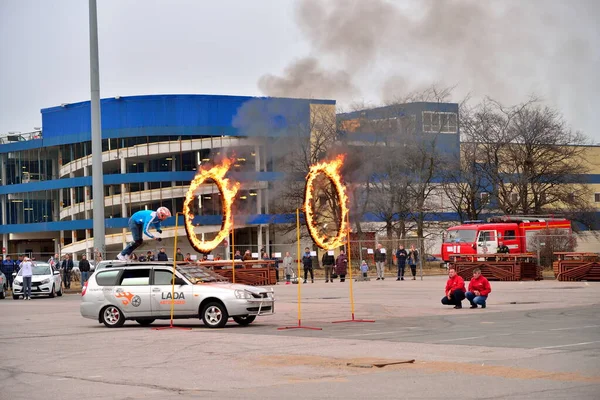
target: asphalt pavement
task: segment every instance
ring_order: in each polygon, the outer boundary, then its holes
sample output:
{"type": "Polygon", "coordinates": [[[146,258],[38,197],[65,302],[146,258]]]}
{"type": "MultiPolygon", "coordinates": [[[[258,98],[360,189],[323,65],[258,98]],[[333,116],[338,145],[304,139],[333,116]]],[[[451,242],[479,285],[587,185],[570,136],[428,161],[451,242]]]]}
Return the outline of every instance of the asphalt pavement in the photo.
{"type": "Polygon", "coordinates": [[[249,327],[241,327],[231,322],[223,329],[207,329],[199,320],[176,320],[175,325],[189,330],[169,329],[155,330],[151,327],[168,327],[169,321],[157,321],[148,329],[128,321],[123,328],[111,329],[79,315],[79,294],[67,294],[58,299],[0,300],[0,346],[2,353],[0,372],[0,399],[182,399],[203,398],[226,399],[363,399],[367,398],[464,399],[600,399],[600,284],[583,282],[493,282],[487,309],[455,309],[440,305],[444,282],[444,277],[426,277],[422,280],[353,282],[354,322],[338,322],[353,320],[349,282],[317,283],[302,285],[276,285],[276,315],[260,317],[249,327]],[[412,362],[408,363],[368,368],[373,363],[412,362]],[[300,326],[322,329],[277,329],[284,327],[297,327],[300,310],[300,326]],[[298,288],[301,301],[298,308],[298,288]]]}

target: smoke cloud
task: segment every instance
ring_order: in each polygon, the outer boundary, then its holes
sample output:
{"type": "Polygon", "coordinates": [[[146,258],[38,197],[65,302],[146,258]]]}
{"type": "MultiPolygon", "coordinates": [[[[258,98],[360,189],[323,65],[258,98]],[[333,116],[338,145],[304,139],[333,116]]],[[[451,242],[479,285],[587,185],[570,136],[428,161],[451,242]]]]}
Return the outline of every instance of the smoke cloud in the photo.
{"type": "Polygon", "coordinates": [[[363,100],[381,104],[405,97],[410,93],[435,84],[455,87],[453,101],[459,101],[469,93],[474,100],[487,96],[508,104],[521,102],[534,92],[563,113],[571,125],[593,135],[600,119],[593,108],[600,98],[600,80],[595,78],[600,65],[600,32],[597,22],[600,17],[600,2],[592,0],[576,0],[569,2],[558,0],[444,0],[423,0],[390,1],[382,0],[300,0],[295,15],[298,26],[310,45],[310,54],[293,61],[280,76],[268,74],[260,78],[258,85],[263,93],[274,96],[334,98],[343,104],[363,100]]]}

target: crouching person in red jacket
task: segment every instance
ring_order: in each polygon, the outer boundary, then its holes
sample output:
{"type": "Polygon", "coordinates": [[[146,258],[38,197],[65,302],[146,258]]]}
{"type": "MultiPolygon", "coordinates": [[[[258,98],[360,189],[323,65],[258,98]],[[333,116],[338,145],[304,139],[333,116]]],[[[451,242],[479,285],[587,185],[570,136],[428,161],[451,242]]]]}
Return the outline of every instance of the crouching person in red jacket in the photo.
{"type": "Polygon", "coordinates": [[[463,278],[456,274],[455,269],[449,269],[448,274],[449,278],[447,281],[445,289],[446,296],[442,298],[441,303],[445,305],[454,305],[454,309],[458,309],[462,308],[462,302],[465,298],[465,291],[466,291],[463,278]]]}
{"type": "Polygon", "coordinates": [[[471,304],[471,308],[477,308],[479,304],[482,308],[486,308],[486,303],[487,297],[491,291],[491,287],[489,281],[485,277],[481,275],[481,270],[477,268],[473,270],[473,276],[469,284],[468,288],[468,292],[466,293],[466,297],[471,304]]]}

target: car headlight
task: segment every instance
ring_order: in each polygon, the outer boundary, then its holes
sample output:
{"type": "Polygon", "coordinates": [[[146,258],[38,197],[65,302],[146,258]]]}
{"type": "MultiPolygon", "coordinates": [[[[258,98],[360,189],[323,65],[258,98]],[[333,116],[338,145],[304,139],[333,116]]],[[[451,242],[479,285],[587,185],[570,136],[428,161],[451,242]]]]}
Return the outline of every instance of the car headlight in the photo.
{"type": "Polygon", "coordinates": [[[13,281],[14,285],[18,286],[22,286],[22,282],[19,280],[16,279],[13,281]]]}
{"type": "Polygon", "coordinates": [[[41,281],[42,286],[43,284],[47,284],[50,283],[50,279],[48,278],[41,281]]]}
{"type": "Polygon", "coordinates": [[[235,297],[239,299],[251,299],[252,297],[251,293],[247,292],[243,290],[235,290],[235,297]]]}

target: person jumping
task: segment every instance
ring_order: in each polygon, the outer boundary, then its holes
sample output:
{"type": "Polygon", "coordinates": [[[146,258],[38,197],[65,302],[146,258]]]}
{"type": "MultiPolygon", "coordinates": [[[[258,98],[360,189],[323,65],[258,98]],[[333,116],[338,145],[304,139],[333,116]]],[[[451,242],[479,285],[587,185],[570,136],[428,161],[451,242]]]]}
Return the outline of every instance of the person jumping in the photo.
{"type": "Polygon", "coordinates": [[[158,233],[162,233],[161,226],[161,222],[167,218],[171,217],[171,213],[169,209],[165,207],[159,207],[156,211],[146,210],[139,211],[133,214],[129,220],[129,228],[132,234],[133,241],[120,253],[117,255],[117,259],[123,261],[128,260],[130,255],[140,246],[143,244],[143,234],[153,239],[160,241],[162,238],[155,238],[148,230],[152,224],[158,233]]]}

